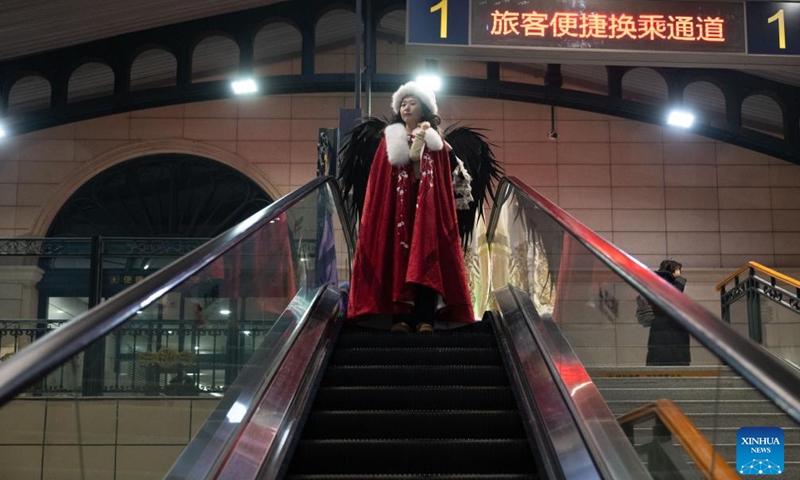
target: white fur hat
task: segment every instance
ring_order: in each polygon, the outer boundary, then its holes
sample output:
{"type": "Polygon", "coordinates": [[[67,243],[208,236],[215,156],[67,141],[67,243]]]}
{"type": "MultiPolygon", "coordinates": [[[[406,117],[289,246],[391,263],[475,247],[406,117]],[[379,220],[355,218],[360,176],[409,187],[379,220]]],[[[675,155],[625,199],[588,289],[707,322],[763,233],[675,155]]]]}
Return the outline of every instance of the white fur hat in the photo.
{"type": "Polygon", "coordinates": [[[434,92],[420,83],[413,81],[409,81],[398,89],[392,96],[392,108],[395,113],[399,113],[400,105],[403,99],[409,96],[413,96],[417,98],[434,114],[438,114],[438,109],[434,92]]]}

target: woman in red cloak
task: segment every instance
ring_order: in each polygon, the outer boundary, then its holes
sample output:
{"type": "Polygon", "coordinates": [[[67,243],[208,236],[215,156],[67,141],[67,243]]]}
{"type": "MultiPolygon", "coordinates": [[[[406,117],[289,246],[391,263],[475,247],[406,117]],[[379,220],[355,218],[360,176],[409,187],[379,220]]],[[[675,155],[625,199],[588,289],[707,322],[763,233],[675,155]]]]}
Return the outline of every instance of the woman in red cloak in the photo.
{"type": "Polygon", "coordinates": [[[442,138],[437,127],[440,122],[434,92],[415,82],[407,82],[392,96],[393,121],[385,128],[369,174],[352,274],[348,318],[354,320],[366,319],[368,315],[391,314],[393,321],[392,332],[433,332],[433,324],[436,319],[459,322],[474,322],[460,240],[450,163],[451,148],[442,138]]]}

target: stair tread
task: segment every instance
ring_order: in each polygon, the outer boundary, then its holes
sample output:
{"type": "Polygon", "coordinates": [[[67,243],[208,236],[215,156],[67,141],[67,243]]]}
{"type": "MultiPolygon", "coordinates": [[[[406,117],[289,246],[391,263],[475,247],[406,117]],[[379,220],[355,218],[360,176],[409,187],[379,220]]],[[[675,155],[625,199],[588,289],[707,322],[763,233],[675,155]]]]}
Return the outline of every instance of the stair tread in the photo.
{"type": "Polygon", "coordinates": [[[516,474],[461,474],[453,475],[443,474],[414,473],[410,474],[345,474],[347,475],[329,474],[291,475],[287,478],[290,480],[403,480],[410,479],[429,478],[439,480],[533,480],[540,478],[536,475],[516,474]]]}

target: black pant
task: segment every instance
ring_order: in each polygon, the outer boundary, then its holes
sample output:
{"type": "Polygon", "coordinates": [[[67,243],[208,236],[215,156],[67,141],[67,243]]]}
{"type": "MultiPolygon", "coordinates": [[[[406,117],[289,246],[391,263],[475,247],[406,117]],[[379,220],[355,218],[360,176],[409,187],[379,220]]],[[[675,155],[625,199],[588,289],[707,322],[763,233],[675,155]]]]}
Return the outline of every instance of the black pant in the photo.
{"type": "Polygon", "coordinates": [[[411,314],[397,315],[394,316],[394,323],[404,322],[408,324],[412,329],[416,329],[419,324],[426,323],[433,325],[435,320],[435,313],[437,297],[437,292],[430,288],[418,284],[415,297],[415,301],[413,310],[411,314]]]}

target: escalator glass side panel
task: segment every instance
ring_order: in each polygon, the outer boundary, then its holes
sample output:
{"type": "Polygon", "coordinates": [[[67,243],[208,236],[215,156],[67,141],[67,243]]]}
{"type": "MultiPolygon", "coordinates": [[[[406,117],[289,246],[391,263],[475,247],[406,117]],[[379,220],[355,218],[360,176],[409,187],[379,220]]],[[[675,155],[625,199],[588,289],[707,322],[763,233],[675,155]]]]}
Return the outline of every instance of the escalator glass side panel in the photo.
{"type": "MultiPolygon", "coordinates": [[[[0,417],[5,425],[20,425],[15,434],[4,436],[0,466],[4,474],[26,478],[65,478],[68,471],[108,470],[112,478],[161,478],[198,430],[266,337],[280,335],[287,325],[278,320],[301,289],[313,292],[324,286],[349,281],[352,252],[341,218],[335,188],[330,180],[315,182],[315,187],[288,207],[266,217],[248,219],[222,236],[231,240],[221,255],[197,260],[203,266],[170,285],[175,268],[185,257],[119,295],[141,295],[141,306],[102,337],[79,340],[89,345],[0,408],[0,417]],[[109,448],[117,452],[115,461],[108,465],[102,459],[109,448]],[[29,462],[27,451],[41,460],[29,462]]],[[[31,357],[40,341],[61,339],[57,330],[10,356],[31,357]]],[[[61,328],[75,331],[86,318],[80,315],[61,328]]],[[[115,296],[99,308],[119,304],[115,296]]]]}
{"type": "MultiPolygon", "coordinates": [[[[599,238],[577,237],[522,190],[505,183],[500,187],[490,232],[494,289],[507,284],[524,293],[543,323],[559,332],[579,360],[578,366],[559,348],[547,352],[559,376],[563,391],[571,399],[576,417],[591,418],[589,410],[597,406],[587,398],[587,392],[598,391],[615,416],[662,398],[670,399],[684,412],[728,464],[740,474],[758,473],[758,467],[800,475],[800,426],[786,411],[793,412],[794,390],[800,377],[785,368],[779,368],[778,380],[770,380],[774,396],[786,392],[786,402],[765,395],[759,383],[748,377],[747,359],[737,358],[735,352],[749,351],[751,369],[774,364],[774,359],[684,296],[678,289],[666,283],[647,286],[625,271],[642,270],[642,265],[617,249],[613,259],[602,258],[592,244],[599,238]],[[655,306],[654,323],[646,326],[639,323],[636,313],[639,295],[655,306]],[[776,442],[772,439],[752,440],[762,427],[780,437],[781,449],[766,445],[745,445],[741,442],[776,442]],[[690,333],[683,320],[685,311],[698,312],[688,320],[698,319],[692,331],[704,334],[702,338],[690,333]],[[730,360],[721,359],[730,350],[730,360]]],[[[692,478],[700,474],[685,445],[656,421],[639,424],[625,433],[654,478],[692,478]]],[[[605,248],[616,248],[606,242],[605,248]]],[[[592,433],[584,431],[585,439],[592,433]]]]}

